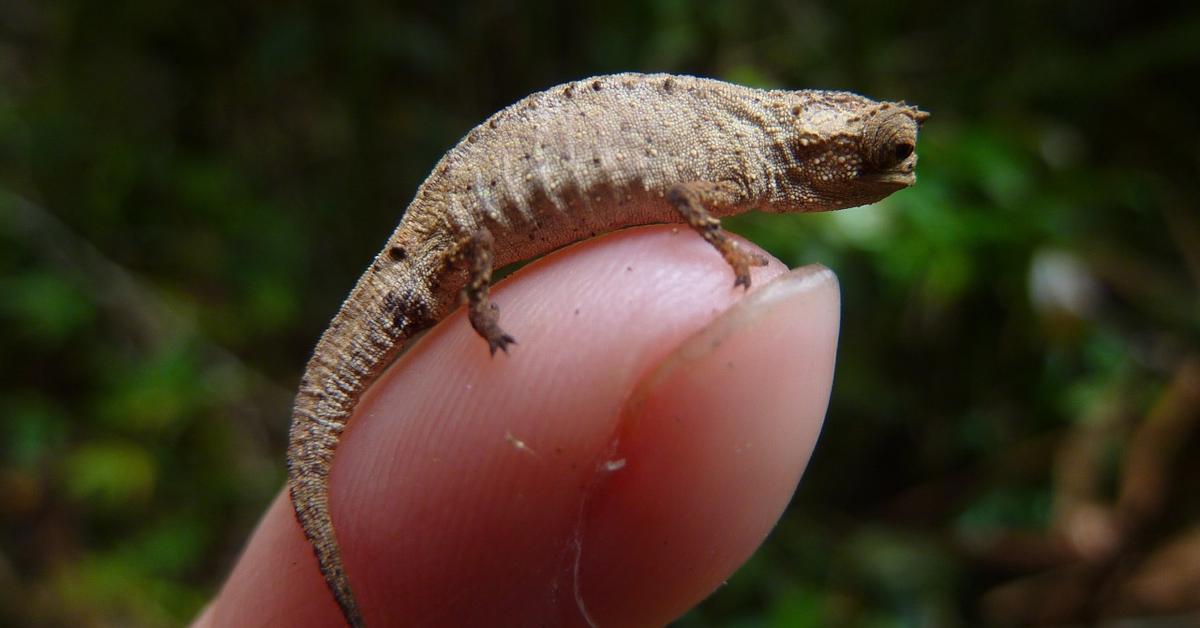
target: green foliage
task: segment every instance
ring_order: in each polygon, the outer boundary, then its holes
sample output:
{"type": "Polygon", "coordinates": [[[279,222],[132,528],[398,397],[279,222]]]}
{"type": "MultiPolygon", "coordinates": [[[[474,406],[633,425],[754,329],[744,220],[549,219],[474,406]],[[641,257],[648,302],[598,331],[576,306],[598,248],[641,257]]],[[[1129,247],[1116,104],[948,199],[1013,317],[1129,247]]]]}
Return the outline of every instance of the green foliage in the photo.
{"type": "Polygon", "coordinates": [[[93,442],[79,447],[68,454],[62,465],[63,487],[67,496],[82,503],[86,507],[99,513],[119,511],[135,507],[146,500],[154,488],[156,470],[149,454],[145,449],[128,443],[112,442],[93,442]]]}
{"type": "Polygon", "coordinates": [[[87,325],[96,314],[93,305],[68,279],[50,272],[35,271],[6,279],[0,287],[0,305],[3,309],[3,320],[12,329],[29,335],[33,341],[49,345],[61,343],[87,325]]]}
{"type": "Polygon", "coordinates": [[[838,371],[826,429],[798,496],[761,552],[680,627],[952,626],[1094,623],[1136,607],[1145,616],[1197,610],[1121,597],[1146,557],[1193,527],[1200,510],[1193,391],[1200,347],[1200,222],[1196,210],[1200,12],[1101,3],[689,2],[532,3],[288,4],[63,1],[0,7],[0,470],[0,625],[175,625],[191,619],[215,589],[280,481],[289,395],[312,342],[436,158],[476,121],[523,95],[562,80],[617,70],[693,72],[756,85],[850,89],[883,98],[907,98],[934,113],[922,133],[918,185],[873,207],[812,216],[746,216],[728,223],[792,265],[822,262],[840,275],[844,309],[838,371]],[[1082,552],[1078,522],[1097,512],[1124,526],[1110,554],[1082,552]],[[1089,600],[1056,612],[1041,598],[1058,599],[1080,581],[1089,600]],[[1135,506],[1158,490],[1157,507],[1135,506]]]}

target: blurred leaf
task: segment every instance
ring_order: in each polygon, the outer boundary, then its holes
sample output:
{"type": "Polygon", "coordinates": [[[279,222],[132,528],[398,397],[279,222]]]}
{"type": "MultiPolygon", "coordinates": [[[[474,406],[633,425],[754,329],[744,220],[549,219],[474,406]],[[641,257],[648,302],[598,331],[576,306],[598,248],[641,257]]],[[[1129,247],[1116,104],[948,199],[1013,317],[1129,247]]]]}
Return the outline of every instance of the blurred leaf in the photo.
{"type": "Polygon", "coordinates": [[[210,548],[211,539],[202,523],[193,516],[178,516],[156,522],[123,550],[126,559],[135,564],[144,572],[154,574],[159,577],[182,578],[204,557],[204,553],[210,548]]]}
{"type": "Polygon", "coordinates": [[[781,596],[781,602],[773,608],[769,625],[782,628],[818,628],[830,625],[830,614],[828,608],[827,596],[820,592],[801,589],[790,591],[781,596]]]}
{"type": "Polygon", "coordinates": [[[68,280],[58,275],[45,272],[34,271],[0,279],[0,315],[7,319],[6,325],[20,334],[32,336],[35,340],[50,343],[61,343],[92,321],[95,315],[94,306],[88,298],[68,280]]]}
{"type": "Polygon", "coordinates": [[[955,526],[959,534],[967,539],[1001,530],[1009,530],[1044,529],[1049,522],[1051,509],[1051,495],[1045,487],[1027,488],[1000,487],[981,493],[958,515],[955,526]]]}
{"type": "Polygon", "coordinates": [[[67,494],[91,507],[110,512],[143,505],[150,496],[154,488],[157,470],[150,454],[143,448],[128,442],[107,441],[90,443],[79,446],[67,454],[62,464],[62,481],[67,494]]]}
{"type": "Polygon", "coordinates": [[[11,465],[20,468],[31,470],[41,463],[46,462],[64,444],[68,430],[68,418],[62,409],[49,400],[39,395],[30,394],[6,396],[0,399],[0,443],[3,447],[5,466],[11,465]]]}
{"type": "Polygon", "coordinates": [[[187,345],[166,345],[161,351],[139,363],[114,366],[107,375],[110,385],[98,403],[98,412],[101,419],[116,430],[130,434],[153,434],[175,427],[187,417],[202,401],[203,391],[197,386],[201,377],[195,356],[187,345]]]}
{"type": "Polygon", "coordinates": [[[905,604],[918,602],[922,599],[935,599],[946,583],[953,579],[949,561],[936,546],[916,537],[906,536],[891,530],[876,527],[859,531],[846,546],[847,553],[846,560],[857,568],[858,572],[867,578],[867,582],[877,593],[894,602],[905,604]]]}

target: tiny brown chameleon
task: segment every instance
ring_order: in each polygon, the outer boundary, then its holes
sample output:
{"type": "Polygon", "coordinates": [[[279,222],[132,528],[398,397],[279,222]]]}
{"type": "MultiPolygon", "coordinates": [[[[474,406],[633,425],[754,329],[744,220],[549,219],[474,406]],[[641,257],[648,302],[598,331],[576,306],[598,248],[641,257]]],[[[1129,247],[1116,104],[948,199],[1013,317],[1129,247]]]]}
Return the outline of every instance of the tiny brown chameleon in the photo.
{"type": "Polygon", "coordinates": [[[596,77],[565,84],[529,96],[491,116],[450,149],[419,188],[400,223],[351,292],[319,340],[304,372],[294,407],[287,454],[290,491],[297,518],[314,549],[320,569],[349,626],[365,625],[345,572],[329,508],[329,472],[340,436],[363,394],[417,332],[429,328],[465,300],[470,323],[494,353],[516,343],[501,327],[488,295],[492,268],[534,257],[600,233],[635,225],[686,221],[732,266],[735,287],[750,285],[749,267],[766,263],[722,231],[719,218],[755,209],[771,212],[816,212],[872,203],[915,183],[917,130],[929,114],[902,103],[877,102],[849,92],[764,90],[688,76],[630,73],[596,77]]]}

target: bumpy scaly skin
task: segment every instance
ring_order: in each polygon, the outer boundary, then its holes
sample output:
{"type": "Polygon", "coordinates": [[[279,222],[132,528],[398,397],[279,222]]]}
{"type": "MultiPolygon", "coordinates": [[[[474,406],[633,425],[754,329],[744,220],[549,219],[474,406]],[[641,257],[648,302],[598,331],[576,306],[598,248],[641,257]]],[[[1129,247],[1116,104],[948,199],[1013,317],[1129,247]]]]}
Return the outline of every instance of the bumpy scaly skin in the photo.
{"type": "Polygon", "coordinates": [[[299,522],[314,547],[320,568],[350,626],[365,625],[344,571],[329,509],[329,472],[339,438],[364,391],[394,359],[407,339],[446,316],[463,297],[469,304],[470,321],[494,352],[514,342],[501,328],[486,295],[492,267],[530,258],[596,234],[636,224],[687,222],[717,248],[734,269],[737,285],[749,286],[748,267],[764,261],[740,249],[720,229],[719,217],[753,209],[775,212],[823,211],[871,203],[914,182],[916,130],[928,114],[900,103],[879,103],[851,93],[822,91],[768,91],[686,76],[621,74],[575,81],[530,96],[493,115],[448,152],[421,186],[397,228],[322,335],[304,373],[295,404],[287,456],[291,496],[299,522]]]}

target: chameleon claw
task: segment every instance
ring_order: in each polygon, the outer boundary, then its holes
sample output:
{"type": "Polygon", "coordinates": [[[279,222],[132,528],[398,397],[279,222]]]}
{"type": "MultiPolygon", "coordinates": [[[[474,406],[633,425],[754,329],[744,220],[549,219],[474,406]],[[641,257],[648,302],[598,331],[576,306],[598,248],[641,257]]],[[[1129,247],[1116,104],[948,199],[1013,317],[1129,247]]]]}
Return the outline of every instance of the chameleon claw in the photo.
{"type": "Polygon", "coordinates": [[[735,274],[734,288],[741,287],[749,289],[751,282],[749,270],[751,266],[765,266],[769,263],[766,257],[756,252],[744,250],[736,246],[736,242],[728,241],[731,246],[724,251],[727,262],[733,267],[735,274]]]}
{"type": "Polygon", "coordinates": [[[513,345],[518,344],[512,336],[506,334],[502,334],[498,337],[487,338],[489,346],[490,354],[494,356],[497,350],[502,350],[507,356],[508,352],[508,345],[513,345]]]}

